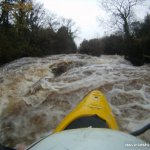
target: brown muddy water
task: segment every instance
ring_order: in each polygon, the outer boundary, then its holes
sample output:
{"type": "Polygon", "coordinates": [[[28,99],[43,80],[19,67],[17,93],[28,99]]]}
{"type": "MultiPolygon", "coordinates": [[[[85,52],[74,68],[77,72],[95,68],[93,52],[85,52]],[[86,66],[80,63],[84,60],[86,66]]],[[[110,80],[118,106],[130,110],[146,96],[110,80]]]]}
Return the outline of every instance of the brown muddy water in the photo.
{"type": "MultiPolygon", "coordinates": [[[[121,130],[126,132],[130,132],[138,129],[150,122],[150,65],[146,65],[139,67],[134,67],[120,56],[108,56],[94,57],[86,55],[74,54],[69,55],[58,55],[42,58],[23,58],[15,61],[0,68],[0,143],[6,145],[14,147],[16,144],[23,143],[27,145],[44,136],[52,131],[66,114],[90,91],[94,89],[99,89],[106,95],[121,130]]],[[[148,142],[150,142],[150,132],[148,131],[139,137],[148,142]]]]}

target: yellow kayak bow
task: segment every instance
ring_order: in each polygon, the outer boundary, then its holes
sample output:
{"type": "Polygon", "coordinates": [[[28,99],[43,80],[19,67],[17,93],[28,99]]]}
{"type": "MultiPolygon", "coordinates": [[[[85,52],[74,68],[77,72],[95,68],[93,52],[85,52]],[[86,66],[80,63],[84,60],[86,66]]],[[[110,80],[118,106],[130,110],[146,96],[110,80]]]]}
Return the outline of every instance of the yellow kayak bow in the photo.
{"type": "Polygon", "coordinates": [[[102,128],[108,128],[116,130],[118,130],[118,126],[114,116],[113,115],[110,107],[105,97],[102,92],[98,91],[99,90],[94,90],[84,97],[84,99],[67,115],[57,127],[54,131],[54,133],[62,131],[68,129],[72,129],[76,127],[74,126],[79,126],[75,128],[88,127],[90,126],[95,127],[100,127],[102,124],[102,128]],[[92,122],[94,122],[94,126],[93,124],[92,122]],[[85,125],[86,123],[86,127],[85,125]]]}

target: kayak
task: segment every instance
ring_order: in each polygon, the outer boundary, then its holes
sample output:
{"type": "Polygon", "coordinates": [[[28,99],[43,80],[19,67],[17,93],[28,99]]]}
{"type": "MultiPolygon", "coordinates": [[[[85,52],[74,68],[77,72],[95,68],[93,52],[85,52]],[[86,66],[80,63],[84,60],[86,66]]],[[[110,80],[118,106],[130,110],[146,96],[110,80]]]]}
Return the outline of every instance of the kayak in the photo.
{"type": "Polygon", "coordinates": [[[81,128],[79,129],[66,130],[64,131],[58,132],[47,137],[34,144],[27,149],[28,150],[127,150],[136,149],[140,150],[141,147],[143,149],[141,150],[147,150],[150,148],[142,145],[145,145],[145,142],[135,137],[130,135],[116,130],[100,128],[81,128]],[[142,146],[140,147],[137,145],[141,145],[142,146]],[[131,145],[135,145],[134,147],[131,145]]]}
{"type": "MultiPolygon", "coordinates": [[[[137,131],[132,133],[133,134],[131,135],[126,133],[120,132],[116,121],[111,109],[103,93],[97,90],[94,90],[84,97],[82,101],[68,114],[56,128],[52,134],[49,134],[45,137],[37,141],[25,149],[28,150],[41,150],[45,149],[46,150],[50,149],[57,150],[64,150],[68,149],[75,150],[92,150],[90,149],[97,150],[108,150],[112,149],[119,150],[125,150],[130,147],[134,145],[137,149],[138,147],[139,146],[147,146],[145,147],[141,147],[147,150],[150,146],[143,141],[133,136],[132,135],[139,135],[139,133],[143,133],[144,132],[148,129],[150,125],[146,126],[140,130],[137,131]]],[[[4,147],[5,146],[0,146],[0,148],[8,150],[8,149],[13,150],[12,148],[4,147]]]]}
{"type": "Polygon", "coordinates": [[[64,150],[68,149],[75,150],[92,150],[90,149],[97,150],[108,150],[112,149],[119,150],[125,150],[134,143],[137,145],[140,144],[142,145],[146,143],[145,142],[129,134],[124,133],[119,131],[119,129],[117,123],[110,107],[103,93],[97,90],[94,90],[85,96],[81,102],[66,116],[56,128],[53,133],[43,138],[29,146],[26,150],[44,150],[42,149],[64,150]]]}
{"type": "Polygon", "coordinates": [[[64,130],[73,129],[90,127],[97,128],[107,128],[117,130],[119,130],[117,123],[110,107],[103,93],[97,90],[93,90],[95,91],[92,91],[84,97],[82,101],[66,116],[56,128],[53,133],[59,132],[64,130]]]}

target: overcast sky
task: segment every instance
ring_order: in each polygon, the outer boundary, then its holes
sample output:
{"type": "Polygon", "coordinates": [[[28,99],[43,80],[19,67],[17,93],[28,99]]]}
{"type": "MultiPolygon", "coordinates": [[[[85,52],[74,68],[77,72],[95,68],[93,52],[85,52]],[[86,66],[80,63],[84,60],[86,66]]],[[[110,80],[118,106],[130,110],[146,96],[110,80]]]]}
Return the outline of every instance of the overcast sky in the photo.
{"type": "MultiPolygon", "coordinates": [[[[98,0],[40,0],[40,2],[44,4],[44,8],[45,8],[51,12],[56,13],[58,16],[62,16],[66,18],[71,18],[76,24],[79,28],[79,37],[75,39],[76,43],[79,45],[80,41],[81,43],[83,39],[89,39],[103,36],[106,32],[107,29],[101,25],[100,24],[97,19],[99,17],[105,18],[106,16],[105,12],[101,9],[100,8],[98,4],[98,0]]],[[[150,0],[147,0],[147,1],[144,7],[138,7],[137,11],[138,13],[137,14],[139,18],[139,19],[144,17],[147,12],[150,11],[150,9],[148,10],[148,4],[150,7],[150,0]]]]}

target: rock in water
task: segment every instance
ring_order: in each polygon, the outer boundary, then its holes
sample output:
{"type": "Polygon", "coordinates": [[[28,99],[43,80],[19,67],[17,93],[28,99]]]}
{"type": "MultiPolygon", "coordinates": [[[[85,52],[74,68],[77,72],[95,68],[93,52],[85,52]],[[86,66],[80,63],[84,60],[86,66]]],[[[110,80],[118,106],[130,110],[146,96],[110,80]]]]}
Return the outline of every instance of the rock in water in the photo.
{"type": "MultiPolygon", "coordinates": [[[[150,121],[150,66],[146,65],[139,67],[134,67],[120,56],[108,56],[94,57],[86,55],[74,54],[68,55],[58,55],[42,58],[23,58],[15,61],[0,68],[0,139],[1,143],[12,147],[19,143],[24,143],[28,145],[53,130],[63,117],[90,91],[94,89],[100,89],[106,96],[111,105],[111,106],[119,124],[121,130],[124,130],[129,132],[140,128],[150,121]]],[[[149,142],[150,140],[148,131],[140,137],[149,142]]]]}

